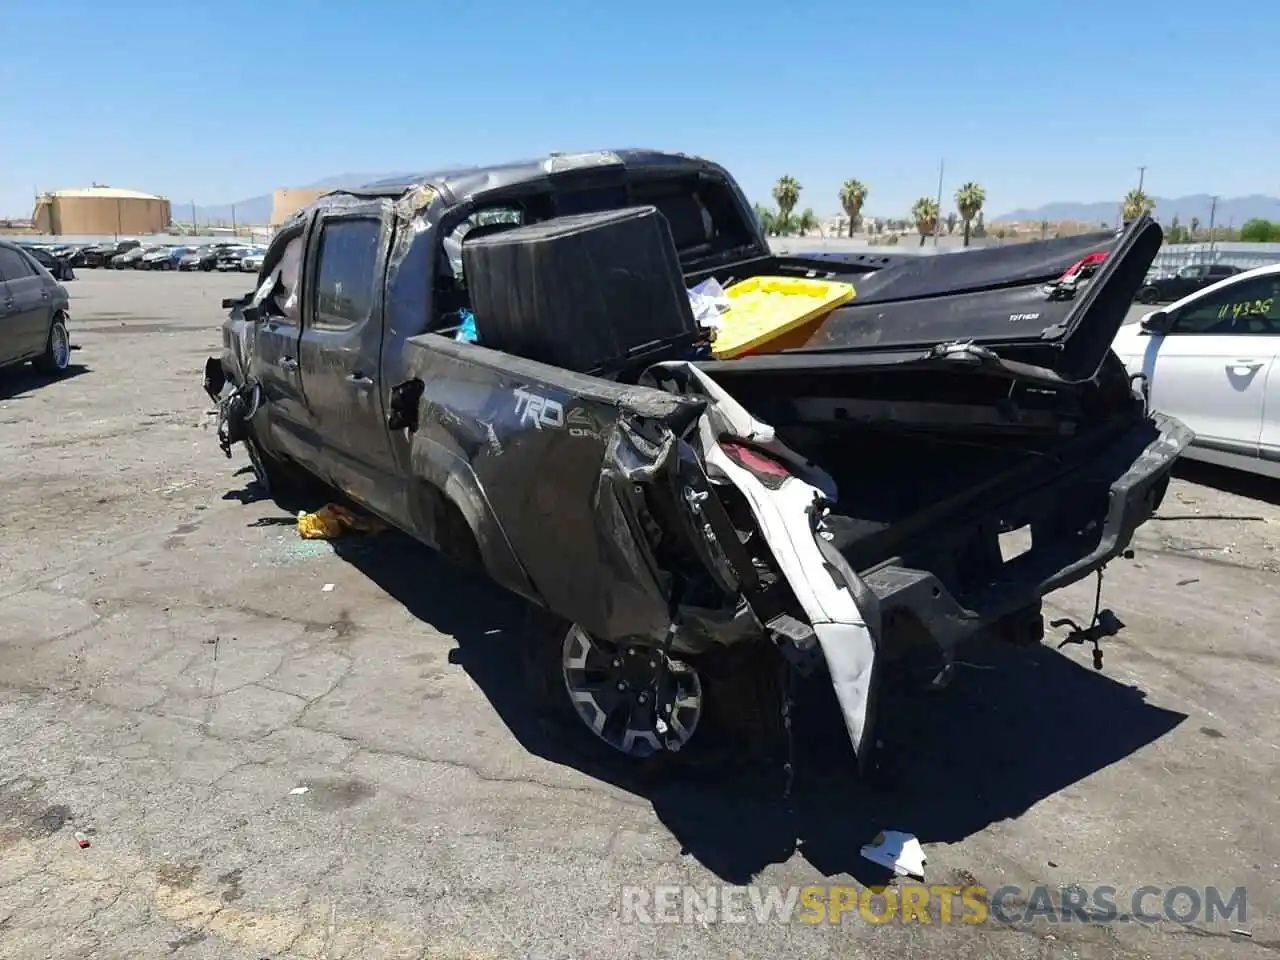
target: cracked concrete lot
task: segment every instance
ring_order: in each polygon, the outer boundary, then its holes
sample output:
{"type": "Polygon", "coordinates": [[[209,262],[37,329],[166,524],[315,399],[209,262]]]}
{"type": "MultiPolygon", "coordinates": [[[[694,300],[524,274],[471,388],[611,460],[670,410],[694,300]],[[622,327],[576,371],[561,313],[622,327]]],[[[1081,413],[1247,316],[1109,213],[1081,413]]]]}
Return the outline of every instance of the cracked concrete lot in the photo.
{"type": "MultiPolygon", "coordinates": [[[[899,958],[1263,958],[1280,950],[1276,773],[1280,764],[1276,642],[1280,634],[1280,508],[1226,487],[1277,499],[1275,487],[1189,469],[1135,544],[1135,558],[1108,571],[1104,601],[1125,624],[1096,674],[1084,647],[1021,649],[967,650],[952,687],[895,711],[901,745],[891,785],[875,792],[852,778],[841,732],[817,696],[798,720],[798,778],[791,804],[781,802],[778,770],[728,777],[644,778],[536,711],[511,656],[522,640],[519,605],[392,536],[325,544],[299,541],[285,509],[252,497],[242,454],[227,462],[218,451],[198,378],[218,340],[219,300],[246,287],[245,277],[83,272],[70,287],[76,371],[52,384],[13,370],[0,377],[0,808],[0,958],[236,958],[899,958]],[[1019,886],[1014,908],[1043,886],[1056,901],[1071,884],[1115,886],[1122,915],[1140,886],[1247,888],[1247,916],[1174,922],[983,924],[868,923],[850,914],[841,925],[736,922],[627,923],[622,887],[844,884],[873,878],[857,851],[881,829],[913,831],[925,845],[929,884],[1019,886]]],[[[1047,616],[1089,620],[1094,586],[1088,581],[1052,597],[1047,616]]]]}

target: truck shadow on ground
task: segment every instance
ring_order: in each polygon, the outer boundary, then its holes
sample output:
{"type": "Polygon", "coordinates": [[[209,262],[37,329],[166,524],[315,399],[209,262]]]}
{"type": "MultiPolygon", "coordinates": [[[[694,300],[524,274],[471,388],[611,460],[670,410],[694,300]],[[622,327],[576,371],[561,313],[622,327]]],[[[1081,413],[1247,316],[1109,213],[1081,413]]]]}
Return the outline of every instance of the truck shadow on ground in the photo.
{"type": "Polygon", "coordinates": [[[88,372],[90,368],[81,364],[71,364],[60,375],[52,375],[41,373],[28,366],[0,369],[0,401],[23,399],[41,389],[75,377],[88,372]]]}
{"type": "Polygon", "coordinates": [[[523,645],[528,642],[529,607],[483,579],[464,573],[408,538],[395,533],[333,542],[336,552],[405,606],[415,616],[457,639],[450,660],[467,671],[524,749],[646,798],[686,851],[727,883],[746,883],[768,864],[788,860],[797,850],[823,875],[848,874],[863,883],[883,882],[887,875],[858,854],[880,829],[908,830],[925,843],[959,841],[998,821],[1019,816],[1039,801],[1123,758],[1175,728],[1186,716],[1148,704],[1143,692],[1089,669],[1047,647],[984,646],[968,650],[949,687],[936,692],[900,692],[901,683],[886,683],[879,729],[889,742],[886,776],[860,780],[835,700],[825,677],[815,676],[798,687],[793,742],[796,775],[790,800],[783,800],[783,757],[732,772],[656,771],[638,766],[591,737],[574,719],[550,718],[535,700],[524,666],[523,645]]]}

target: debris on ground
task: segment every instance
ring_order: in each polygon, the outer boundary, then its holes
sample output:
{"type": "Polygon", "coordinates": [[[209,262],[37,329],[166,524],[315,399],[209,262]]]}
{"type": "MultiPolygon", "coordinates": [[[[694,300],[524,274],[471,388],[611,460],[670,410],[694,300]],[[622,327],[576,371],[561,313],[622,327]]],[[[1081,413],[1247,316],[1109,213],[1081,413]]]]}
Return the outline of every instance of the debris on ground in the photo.
{"type": "Polygon", "coordinates": [[[309,787],[305,786],[301,786],[293,788],[289,791],[289,795],[294,796],[306,794],[309,790],[309,787]]]}
{"type": "Polygon", "coordinates": [[[378,519],[359,514],[339,504],[331,503],[313,512],[300,511],[297,518],[297,528],[300,536],[304,539],[337,539],[351,533],[378,533],[387,529],[387,525],[378,519]]]}
{"type": "Polygon", "coordinates": [[[862,857],[893,871],[899,876],[908,876],[920,881],[924,880],[924,866],[926,859],[923,849],[915,835],[897,831],[881,831],[873,842],[862,847],[860,853],[862,857]]]}
{"type": "Polygon", "coordinates": [[[76,832],[74,835],[79,847],[83,849],[90,847],[91,843],[89,838],[84,832],[76,832]]]}
{"type": "Polygon", "coordinates": [[[325,583],[322,588],[322,592],[332,592],[335,588],[335,584],[331,583],[325,583]]]}

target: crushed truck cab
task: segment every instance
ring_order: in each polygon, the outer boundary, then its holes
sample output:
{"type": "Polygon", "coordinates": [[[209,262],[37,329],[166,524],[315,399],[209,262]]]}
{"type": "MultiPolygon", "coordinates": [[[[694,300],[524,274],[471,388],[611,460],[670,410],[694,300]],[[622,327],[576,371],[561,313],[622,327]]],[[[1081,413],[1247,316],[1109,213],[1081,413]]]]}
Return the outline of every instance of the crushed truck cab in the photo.
{"type": "Polygon", "coordinates": [[[1038,641],[1040,598],[1114,560],[1158,505],[1189,434],[1178,422],[1148,412],[1108,347],[1162,240],[1159,225],[1144,217],[1121,234],[1105,233],[931,257],[908,255],[774,256],[737,182],[719,165],[682,155],[620,150],[413,177],[325,195],[284,224],[268,251],[254,292],[228,303],[221,356],[210,358],[203,386],[219,403],[223,450],[243,442],[260,483],[272,490],[303,474],[322,480],[389,523],[546,610],[555,629],[528,639],[556,699],[598,737],[632,757],[680,750],[708,738],[707,700],[735,701],[756,719],[787,714],[786,671],[827,670],[860,762],[871,750],[876,685],[884,663],[924,642],[945,665],[959,642],[987,630],[1038,641]],[[690,286],[765,278],[818,278],[852,285],[856,294],[786,339],[785,347],[717,360],[688,299],[690,286]],[[1053,295],[1052,282],[1088,256],[1099,265],[1091,283],[1068,299],[1053,295]],[[1025,549],[1005,558],[1000,543],[1016,531],[1025,549]]]}

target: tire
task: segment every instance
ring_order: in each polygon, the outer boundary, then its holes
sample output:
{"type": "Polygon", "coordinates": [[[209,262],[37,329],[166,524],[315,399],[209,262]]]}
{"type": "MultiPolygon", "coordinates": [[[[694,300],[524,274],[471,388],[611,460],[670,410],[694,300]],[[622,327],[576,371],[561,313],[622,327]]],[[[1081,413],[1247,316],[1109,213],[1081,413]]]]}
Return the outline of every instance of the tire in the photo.
{"type": "Polygon", "coordinates": [[[44,353],[34,361],[34,365],[40,372],[56,376],[65,373],[70,364],[71,349],[69,336],[65,323],[65,317],[59,314],[55,317],[50,329],[44,353]]]}
{"type": "MultiPolygon", "coordinates": [[[[596,732],[570,699],[567,677],[567,634],[576,629],[571,623],[545,610],[530,607],[524,654],[527,685],[534,707],[548,722],[588,736],[593,744],[608,748],[605,754],[645,769],[648,774],[662,775],[676,771],[719,772],[756,763],[776,752],[785,741],[781,717],[781,690],[776,652],[762,647],[718,652],[696,664],[691,661],[682,664],[694,674],[700,705],[696,725],[679,751],[660,749],[646,755],[625,752],[596,732]]],[[[620,660],[627,656],[618,650],[620,660]]]]}
{"type": "Polygon", "coordinates": [[[1155,304],[1159,301],[1158,290],[1153,286],[1148,286],[1141,289],[1138,296],[1139,302],[1145,304],[1155,304]]]}
{"type": "Polygon", "coordinates": [[[243,441],[256,481],[266,495],[277,500],[290,498],[306,492],[320,483],[300,467],[272,455],[261,445],[250,427],[243,441]]]}

